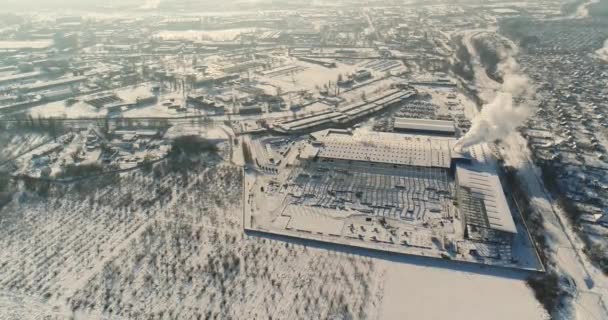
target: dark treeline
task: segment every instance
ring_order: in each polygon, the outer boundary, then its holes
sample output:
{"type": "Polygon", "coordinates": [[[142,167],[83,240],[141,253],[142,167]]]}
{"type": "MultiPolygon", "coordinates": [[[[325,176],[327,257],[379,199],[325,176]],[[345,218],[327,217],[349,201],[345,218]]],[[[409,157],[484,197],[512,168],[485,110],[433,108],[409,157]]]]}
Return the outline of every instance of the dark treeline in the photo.
{"type": "Polygon", "coordinates": [[[20,115],[13,118],[15,121],[10,124],[6,123],[0,123],[2,129],[7,130],[12,126],[16,129],[36,131],[37,132],[47,133],[55,139],[66,131],[66,129],[63,122],[56,118],[49,118],[37,117],[35,118],[30,115],[20,115]]]}
{"type": "Polygon", "coordinates": [[[462,41],[462,37],[457,37],[454,41],[454,45],[457,47],[455,61],[452,66],[452,72],[466,80],[470,81],[474,79],[474,74],[471,62],[472,58],[468,50],[462,41]]]}
{"type": "Polygon", "coordinates": [[[475,38],[473,41],[473,45],[477,51],[479,55],[480,60],[485,69],[488,76],[495,81],[502,83],[503,81],[501,74],[499,72],[498,67],[501,60],[500,54],[495,47],[494,47],[487,41],[483,39],[475,38]]]}

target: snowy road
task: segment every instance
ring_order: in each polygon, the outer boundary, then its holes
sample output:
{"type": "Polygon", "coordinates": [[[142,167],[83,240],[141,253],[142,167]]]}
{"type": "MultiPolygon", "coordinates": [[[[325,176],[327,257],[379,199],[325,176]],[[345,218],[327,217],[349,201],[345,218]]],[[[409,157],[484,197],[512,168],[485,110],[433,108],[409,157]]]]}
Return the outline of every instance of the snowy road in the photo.
{"type": "MultiPolygon", "coordinates": [[[[519,176],[524,182],[532,200],[532,205],[543,217],[549,243],[554,250],[550,253],[557,265],[557,269],[576,283],[576,290],[573,301],[573,313],[577,319],[608,319],[608,312],[606,306],[608,302],[608,279],[594,266],[590,262],[582,252],[584,246],[582,242],[574,232],[564,212],[558,207],[556,202],[547,191],[540,178],[540,170],[533,165],[525,140],[519,133],[505,140],[502,152],[506,163],[517,168],[519,176]]],[[[570,315],[564,314],[565,319],[570,315]]]]}

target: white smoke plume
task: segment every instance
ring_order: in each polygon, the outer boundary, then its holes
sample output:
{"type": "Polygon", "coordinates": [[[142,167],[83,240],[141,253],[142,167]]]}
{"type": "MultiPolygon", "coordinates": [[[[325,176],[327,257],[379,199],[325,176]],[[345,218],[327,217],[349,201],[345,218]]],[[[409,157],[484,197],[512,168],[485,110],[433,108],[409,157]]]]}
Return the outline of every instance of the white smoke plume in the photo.
{"type": "Polygon", "coordinates": [[[608,38],[604,43],[604,47],[596,51],[595,53],[598,58],[606,62],[608,62],[608,38]]]}
{"type": "Polygon", "coordinates": [[[526,102],[534,96],[534,89],[529,78],[523,74],[514,58],[512,52],[503,55],[503,59],[498,68],[498,72],[502,75],[503,81],[493,100],[483,106],[481,111],[473,120],[472,128],[456,143],[455,150],[461,150],[475,145],[480,143],[489,142],[505,138],[523,124],[526,119],[534,113],[534,108],[526,102]]]}
{"type": "Polygon", "coordinates": [[[575,19],[576,18],[588,18],[589,16],[589,8],[590,6],[599,2],[599,0],[590,0],[584,3],[583,3],[579,6],[574,14],[575,19]]]}

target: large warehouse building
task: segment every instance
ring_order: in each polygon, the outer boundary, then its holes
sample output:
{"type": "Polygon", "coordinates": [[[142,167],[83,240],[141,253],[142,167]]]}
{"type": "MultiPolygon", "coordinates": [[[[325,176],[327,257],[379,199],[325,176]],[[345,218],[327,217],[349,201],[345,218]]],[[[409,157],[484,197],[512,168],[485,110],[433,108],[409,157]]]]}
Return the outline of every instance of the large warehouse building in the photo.
{"type": "Polygon", "coordinates": [[[420,119],[396,117],[393,124],[393,131],[405,133],[414,133],[435,135],[448,136],[455,136],[456,132],[456,129],[453,121],[440,120],[420,119]]]}
{"type": "Polygon", "coordinates": [[[464,220],[464,233],[467,238],[484,242],[504,242],[509,243],[517,232],[515,224],[498,176],[495,172],[476,169],[470,166],[466,166],[458,165],[456,169],[456,195],[459,205],[461,215],[464,220]]]}
{"type": "Polygon", "coordinates": [[[416,135],[409,135],[381,132],[368,132],[354,134],[345,130],[325,130],[311,135],[315,141],[313,144],[316,148],[315,156],[328,159],[377,163],[423,167],[450,168],[453,149],[456,139],[452,138],[416,135]]]}
{"type": "Polygon", "coordinates": [[[397,168],[405,170],[427,170],[431,175],[447,177],[456,183],[454,195],[458,205],[459,216],[465,237],[473,241],[509,244],[517,232],[516,226],[497,173],[493,165],[491,153],[486,145],[479,145],[472,147],[466,156],[452,150],[457,138],[451,137],[360,131],[354,133],[350,131],[330,129],[311,134],[312,141],[306,157],[324,162],[331,162],[397,168]]]}

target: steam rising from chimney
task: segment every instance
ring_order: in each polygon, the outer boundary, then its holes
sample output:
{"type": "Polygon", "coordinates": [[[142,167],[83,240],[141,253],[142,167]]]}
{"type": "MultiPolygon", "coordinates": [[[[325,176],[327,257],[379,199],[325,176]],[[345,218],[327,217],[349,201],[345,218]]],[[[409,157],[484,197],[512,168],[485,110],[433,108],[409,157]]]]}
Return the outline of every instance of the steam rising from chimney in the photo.
{"type": "Polygon", "coordinates": [[[595,53],[598,58],[606,62],[608,62],[608,38],[604,43],[604,47],[596,51],[595,53]]]}
{"type": "Polygon", "coordinates": [[[472,128],[459,140],[454,147],[457,152],[480,143],[489,142],[504,138],[514,131],[534,112],[534,108],[526,102],[534,95],[534,89],[528,77],[522,73],[518,64],[513,57],[514,52],[512,51],[502,53],[502,60],[498,66],[498,72],[502,75],[503,81],[493,100],[483,106],[481,111],[473,120],[472,128]]]}
{"type": "Polygon", "coordinates": [[[588,0],[579,5],[579,6],[574,14],[575,19],[576,18],[587,18],[590,16],[589,11],[589,7],[592,5],[600,2],[600,0],[588,0]]]}

